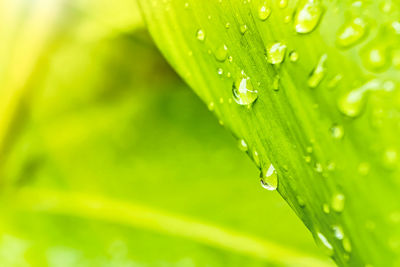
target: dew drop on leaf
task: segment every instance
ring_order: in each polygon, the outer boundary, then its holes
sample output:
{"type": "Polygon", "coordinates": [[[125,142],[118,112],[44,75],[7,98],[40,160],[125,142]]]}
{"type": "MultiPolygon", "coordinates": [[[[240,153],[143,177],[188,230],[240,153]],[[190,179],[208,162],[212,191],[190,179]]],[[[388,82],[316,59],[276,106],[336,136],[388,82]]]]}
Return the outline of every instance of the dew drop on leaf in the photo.
{"type": "Polygon", "coordinates": [[[214,102],[211,101],[210,103],[209,101],[208,108],[211,112],[212,111],[214,110],[215,106],[214,102]]]}
{"type": "Polygon", "coordinates": [[[322,233],[318,232],[317,231],[317,235],[319,240],[323,246],[330,250],[333,250],[333,247],[332,246],[327,239],[322,233]]]}
{"type": "Polygon", "coordinates": [[[316,66],[311,73],[307,83],[310,88],[316,88],[320,83],[324,77],[326,70],[325,63],[327,59],[327,54],[323,54],[320,58],[316,66]]]}
{"type": "Polygon", "coordinates": [[[240,150],[246,152],[248,150],[248,146],[244,139],[240,139],[238,143],[238,146],[240,150]]]}
{"type": "Polygon", "coordinates": [[[222,68],[218,68],[217,71],[218,76],[219,75],[223,75],[223,69],[222,68]]]}
{"type": "Polygon", "coordinates": [[[255,102],[258,97],[258,91],[253,89],[253,87],[249,77],[242,71],[240,76],[238,80],[233,83],[232,90],[233,98],[237,104],[242,105],[250,105],[254,102],[255,102]]]}
{"type": "Polygon", "coordinates": [[[358,17],[343,25],[339,30],[337,34],[336,41],[336,42],[339,47],[346,48],[350,47],[354,45],[362,39],[365,35],[367,31],[367,25],[365,21],[361,18],[358,18],[358,17]]]}
{"type": "Polygon", "coordinates": [[[223,62],[227,59],[228,51],[228,49],[226,45],[224,44],[220,46],[216,49],[215,53],[215,57],[218,61],[223,62]]]}
{"type": "Polygon", "coordinates": [[[262,187],[266,189],[271,191],[276,190],[276,189],[278,185],[278,178],[277,173],[273,165],[271,163],[266,171],[261,171],[260,176],[260,180],[262,187]]]}
{"type": "Polygon", "coordinates": [[[340,139],[342,138],[344,134],[344,130],[343,126],[339,125],[336,125],[336,124],[332,126],[330,130],[331,130],[331,136],[335,139],[340,139]]]}
{"type": "Polygon", "coordinates": [[[315,29],[321,19],[322,15],[324,11],[324,8],[319,0],[308,0],[298,8],[294,20],[294,26],[297,33],[305,34],[309,33],[315,29]]]}
{"type": "Polygon", "coordinates": [[[339,225],[334,225],[332,228],[334,235],[337,239],[342,240],[344,236],[344,234],[341,226],[339,225]]]}
{"type": "Polygon", "coordinates": [[[352,90],[339,98],[338,103],[338,107],[341,112],[345,115],[351,117],[357,117],[361,112],[364,106],[365,102],[365,93],[370,90],[378,90],[381,83],[378,79],[373,79],[360,87],[352,90]]]}
{"type": "Polygon", "coordinates": [[[274,78],[272,86],[273,90],[278,91],[279,89],[280,76],[278,75],[277,74],[274,78]]]}
{"type": "Polygon", "coordinates": [[[340,193],[336,193],[332,198],[332,201],[331,206],[334,211],[338,212],[342,212],[344,209],[345,201],[345,197],[344,195],[340,193]]]}
{"type": "Polygon", "coordinates": [[[289,54],[289,58],[291,62],[296,62],[298,60],[299,56],[297,52],[295,51],[291,51],[289,54]]]}
{"type": "Polygon", "coordinates": [[[286,50],[287,46],[279,41],[268,46],[266,50],[267,56],[267,61],[272,64],[279,64],[283,62],[285,58],[286,50]]]}
{"type": "Polygon", "coordinates": [[[330,213],[330,209],[328,204],[324,203],[322,206],[322,209],[324,213],[329,214],[330,213]]]}
{"type": "Polygon", "coordinates": [[[258,16],[260,20],[265,21],[270,16],[271,12],[271,8],[264,3],[259,9],[258,12],[258,16]]]}
{"type": "Polygon", "coordinates": [[[196,37],[198,40],[203,42],[205,39],[205,32],[201,29],[199,29],[196,33],[196,37]]]}
{"type": "Polygon", "coordinates": [[[350,240],[346,237],[344,237],[342,241],[342,244],[345,251],[349,253],[352,251],[352,248],[350,240]]]}
{"type": "Polygon", "coordinates": [[[279,3],[279,7],[282,8],[282,9],[287,7],[288,5],[288,0],[280,0],[279,3]]]}
{"type": "Polygon", "coordinates": [[[381,44],[382,45],[373,46],[369,46],[365,48],[361,51],[361,58],[364,66],[369,70],[376,72],[382,71],[384,69],[389,66],[388,54],[388,50],[389,50],[385,45],[381,44]]]}
{"type": "Polygon", "coordinates": [[[246,24],[242,24],[240,27],[240,31],[243,36],[246,32],[248,28],[246,24]]]}

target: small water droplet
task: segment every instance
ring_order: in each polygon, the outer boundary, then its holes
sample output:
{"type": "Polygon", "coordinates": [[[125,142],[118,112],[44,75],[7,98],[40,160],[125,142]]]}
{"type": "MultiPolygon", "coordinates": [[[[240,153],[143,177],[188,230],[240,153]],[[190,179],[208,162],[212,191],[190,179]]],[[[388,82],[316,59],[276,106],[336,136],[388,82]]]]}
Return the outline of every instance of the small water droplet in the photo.
{"type": "Polygon", "coordinates": [[[268,46],[266,50],[267,56],[267,61],[272,64],[279,64],[283,62],[285,58],[286,50],[287,46],[279,41],[268,46]]]}
{"type": "Polygon", "coordinates": [[[248,150],[248,146],[244,139],[240,139],[238,143],[239,149],[242,151],[246,152],[248,150]]]}
{"type": "Polygon", "coordinates": [[[218,76],[219,75],[223,75],[223,69],[222,68],[218,68],[217,71],[218,76]]]}
{"type": "Polygon", "coordinates": [[[342,212],[344,209],[345,201],[345,197],[344,195],[340,193],[336,193],[332,198],[332,201],[331,206],[334,211],[338,212],[342,212]]]}
{"type": "Polygon", "coordinates": [[[279,75],[276,75],[274,78],[272,86],[273,88],[273,90],[278,91],[279,89],[279,85],[280,79],[279,75]]]}
{"type": "Polygon", "coordinates": [[[323,246],[325,246],[327,249],[332,250],[333,248],[332,246],[327,239],[322,233],[318,232],[317,231],[317,235],[319,239],[323,246]]]}
{"type": "Polygon", "coordinates": [[[337,139],[341,139],[342,138],[344,134],[344,130],[343,126],[339,125],[333,125],[330,130],[331,130],[331,134],[333,138],[337,139]]]}
{"type": "Polygon", "coordinates": [[[309,33],[315,29],[321,19],[322,15],[324,11],[324,8],[319,0],[309,0],[302,4],[299,8],[296,13],[294,20],[295,29],[297,33],[305,34],[309,33]]]}
{"type": "Polygon", "coordinates": [[[370,165],[366,162],[361,162],[363,163],[360,163],[358,167],[358,171],[360,175],[365,176],[369,174],[370,169],[370,165]]]}
{"type": "Polygon", "coordinates": [[[299,194],[296,198],[297,198],[297,201],[300,207],[305,207],[305,203],[303,199],[299,194]]]}
{"type": "Polygon", "coordinates": [[[258,168],[260,165],[260,161],[258,152],[255,150],[253,152],[253,160],[258,168]]]}
{"type": "Polygon", "coordinates": [[[246,32],[248,28],[246,24],[242,24],[240,27],[240,31],[243,36],[246,32]]]}
{"type": "Polygon", "coordinates": [[[298,60],[299,56],[297,52],[295,51],[291,51],[289,54],[289,58],[291,62],[296,62],[298,60]]]}
{"type": "Polygon", "coordinates": [[[344,234],[341,226],[337,225],[334,225],[332,228],[334,235],[337,239],[342,240],[344,236],[344,234]]]}
{"type": "Polygon", "coordinates": [[[277,173],[273,165],[271,163],[265,173],[262,170],[260,176],[261,179],[260,180],[262,187],[266,189],[271,191],[276,190],[276,189],[278,185],[278,180],[277,173]]]}
{"type": "Polygon", "coordinates": [[[305,162],[310,163],[311,161],[311,157],[310,156],[306,156],[304,157],[305,161],[305,162]]]}
{"type": "Polygon", "coordinates": [[[214,110],[215,106],[214,102],[211,101],[210,103],[209,101],[208,108],[211,112],[212,111],[214,110]]]}
{"type": "Polygon", "coordinates": [[[279,7],[282,8],[282,9],[287,7],[288,5],[288,0],[280,0],[279,3],[279,7]]]}
{"type": "Polygon", "coordinates": [[[326,70],[325,63],[327,59],[327,54],[323,54],[320,58],[316,66],[313,70],[308,80],[308,86],[312,88],[316,88],[320,83],[324,77],[326,70]]]}
{"type": "Polygon", "coordinates": [[[344,237],[342,241],[342,244],[345,251],[349,253],[352,251],[352,248],[350,240],[346,237],[344,237]]]}
{"type": "Polygon", "coordinates": [[[216,49],[215,53],[215,57],[218,61],[223,62],[226,60],[228,52],[228,49],[226,45],[224,44],[222,45],[216,49]]]}
{"type": "Polygon", "coordinates": [[[393,148],[389,148],[384,151],[383,160],[384,164],[388,167],[390,168],[395,167],[398,160],[398,155],[397,151],[393,148]]]}
{"type": "Polygon", "coordinates": [[[203,42],[204,41],[206,36],[205,37],[205,32],[201,29],[199,29],[196,33],[196,37],[198,40],[203,42]]]}
{"type": "Polygon", "coordinates": [[[328,87],[330,88],[332,88],[336,87],[336,85],[340,82],[343,77],[341,74],[339,74],[335,75],[328,83],[328,87]]]}
{"type": "Polygon", "coordinates": [[[321,173],[323,172],[323,168],[321,163],[317,162],[316,164],[315,162],[315,167],[314,168],[316,172],[321,173]]]}
{"type": "Polygon", "coordinates": [[[226,22],[225,27],[227,29],[231,28],[230,27],[230,23],[228,22],[226,22]]]}
{"type": "Polygon", "coordinates": [[[250,105],[255,102],[258,97],[258,91],[253,89],[253,87],[249,77],[242,71],[240,76],[235,83],[234,81],[232,88],[233,98],[237,104],[242,105],[250,105]]]}
{"type": "Polygon", "coordinates": [[[322,209],[324,213],[329,214],[330,212],[330,208],[328,204],[324,203],[322,206],[322,209]]]}
{"type": "Polygon", "coordinates": [[[367,31],[367,25],[365,21],[361,18],[357,17],[342,26],[337,33],[336,42],[339,47],[346,48],[350,47],[354,45],[362,39],[365,35],[367,31]]]}
{"type": "Polygon", "coordinates": [[[259,19],[263,21],[267,19],[268,19],[269,15],[270,17],[271,11],[270,7],[265,4],[267,3],[265,3],[259,8],[258,13],[258,15],[259,19]]]}

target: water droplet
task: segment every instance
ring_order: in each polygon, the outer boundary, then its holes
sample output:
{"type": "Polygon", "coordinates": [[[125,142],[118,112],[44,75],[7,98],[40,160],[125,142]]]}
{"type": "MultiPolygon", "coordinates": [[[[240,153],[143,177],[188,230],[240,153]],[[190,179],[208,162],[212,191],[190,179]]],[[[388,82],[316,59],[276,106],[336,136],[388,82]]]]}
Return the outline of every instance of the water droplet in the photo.
{"type": "Polygon", "coordinates": [[[201,29],[200,29],[196,32],[196,36],[198,40],[203,42],[205,39],[205,32],[201,29]]]}
{"type": "Polygon", "coordinates": [[[360,18],[356,18],[351,21],[343,25],[338,31],[336,41],[337,45],[343,48],[347,48],[352,46],[358,42],[365,36],[367,29],[367,25],[365,21],[360,18]]]}
{"type": "Polygon", "coordinates": [[[237,80],[237,81],[233,83],[232,91],[233,95],[233,98],[237,104],[242,105],[250,105],[255,102],[258,97],[258,91],[254,90],[249,77],[242,71],[240,76],[237,80]]]}
{"type": "Polygon", "coordinates": [[[327,54],[323,54],[320,58],[318,62],[316,67],[313,70],[308,80],[308,86],[312,88],[316,88],[319,85],[323,78],[325,74],[326,70],[325,63],[327,59],[327,54]]]}
{"type": "Polygon", "coordinates": [[[340,139],[342,138],[344,134],[344,130],[343,126],[339,125],[333,125],[331,128],[331,133],[332,137],[336,139],[340,139]]]}
{"type": "Polygon", "coordinates": [[[344,236],[343,230],[342,230],[341,226],[338,225],[334,225],[332,228],[334,235],[337,239],[342,240],[344,236]]]}
{"type": "Polygon", "coordinates": [[[348,238],[344,237],[342,241],[342,244],[345,251],[349,253],[352,251],[352,248],[350,240],[348,238]]]}
{"type": "Polygon", "coordinates": [[[309,156],[305,156],[304,158],[307,163],[310,163],[311,161],[311,157],[309,156]]]}
{"type": "Polygon", "coordinates": [[[302,197],[298,195],[296,198],[297,198],[297,201],[300,207],[305,207],[305,203],[302,197]]]}
{"type": "Polygon", "coordinates": [[[330,208],[328,204],[324,203],[322,207],[322,209],[324,213],[329,214],[330,212],[330,208]]]}
{"type": "Polygon", "coordinates": [[[231,28],[230,27],[230,23],[228,22],[226,22],[225,27],[227,29],[231,28]]]}
{"type": "Polygon", "coordinates": [[[215,106],[214,102],[211,101],[210,103],[209,101],[208,108],[211,112],[212,111],[214,110],[215,106]]]}
{"type": "Polygon", "coordinates": [[[226,45],[224,44],[222,45],[216,49],[215,53],[215,57],[218,61],[223,62],[226,60],[228,52],[228,49],[226,45]]]}
{"type": "Polygon", "coordinates": [[[313,147],[311,146],[307,146],[306,149],[307,153],[312,153],[313,151],[313,147]]]}
{"type": "Polygon", "coordinates": [[[335,75],[328,83],[328,87],[330,88],[332,88],[336,87],[336,85],[340,82],[343,77],[341,74],[339,74],[335,75]]]}
{"type": "Polygon", "coordinates": [[[317,235],[320,241],[327,249],[332,250],[333,248],[332,246],[327,239],[322,233],[318,232],[317,231],[317,235]]]}
{"type": "Polygon", "coordinates": [[[258,15],[259,19],[263,21],[267,19],[270,15],[271,14],[271,10],[269,6],[268,7],[265,3],[259,8],[258,13],[258,15]]]}
{"type": "Polygon", "coordinates": [[[242,24],[240,27],[240,31],[242,35],[244,35],[248,28],[246,24],[242,24]]]}
{"type": "Polygon", "coordinates": [[[358,167],[358,171],[360,175],[364,176],[368,175],[368,174],[370,170],[370,166],[367,162],[363,162],[361,163],[360,163],[358,167]]]}
{"type": "Polygon", "coordinates": [[[289,54],[289,58],[291,62],[296,62],[298,60],[299,56],[297,52],[295,51],[291,51],[289,54]]]}
{"type": "Polygon", "coordinates": [[[393,167],[395,167],[398,160],[398,154],[396,150],[392,148],[389,148],[384,151],[384,153],[383,160],[385,165],[390,168],[393,167]]]}
{"type": "Polygon", "coordinates": [[[218,75],[222,75],[223,73],[223,69],[222,68],[218,68],[217,71],[218,75]]]}
{"type": "Polygon", "coordinates": [[[370,70],[376,72],[382,71],[384,69],[389,66],[388,54],[388,50],[389,50],[384,43],[379,44],[381,45],[373,46],[368,46],[366,47],[360,52],[362,61],[365,67],[370,70]]]}
{"type": "Polygon", "coordinates": [[[246,152],[248,150],[248,146],[244,139],[240,139],[238,143],[239,149],[242,151],[246,152]]]}
{"type": "Polygon", "coordinates": [[[285,58],[286,50],[286,45],[280,42],[276,42],[267,47],[266,51],[267,53],[267,61],[272,64],[279,64],[283,62],[285,58]]]}
{"type": "Polygon", "coordinates": [[[266,189],[271,191],[276,190],[276,189],[278,185],[278,179],[276,171],[273,165],[271,163],[270,165],[264,174],[263,170],[260,175],[261,181],[260,179],[262,187],[266,189]]]}
{"type": "Polygon", "coordinates": [[[279,83],[280,79],[279,75],[276,75],[274,78],[272,86],[275,91],[278,91],[279,89],[279,83]]]}
{"type": "Polygon", "coordinates": [[[361,112],[364,106],[365,102],[365,98],[364,96],[367,91],[372,90],[377,90],[381,84],[380,80],[374,79],[364,84],[358,88],[354,89],[343,96],[338,100],[338,107],[341,112],[345,115],[352,117],[357,117],[361,112]]]}
{"type": "Polygon", "coordinates": [[[322,5],[319,0],[309,0],[302,4],[299,8],[296,13],[294,20],[295,29],[297,33],[305,34],[309,33],[315,29],[321,19],[324,9],[322,5]]]}
{"type": "Polygon", "coordinates": [[[258,152],[255,150],[254,149],[253,156],[253,160],[258,168],[260,165],[260,161],[258,152]]]}
{"type": "Polygon", "coordinates": [[[282,8],[282,9],[287,7],[288,5],[288,0],[280,0],[279,3],[279,7],[282,8]]]}
{"type": "Polygon", "coordinates": [[[315,162],[315,167],[314,168],[316,172],[321,173],[323,172],[323,168],[321,163],[317,162],[316,164],[315,162]]]}
{"type": "Polygon", "coordinates": [[[345,196],[339,192],[332,197],[332,201],[331,206],[334,211],[338,212],[342,212],[344,210],[345,200],[345,196]]]}

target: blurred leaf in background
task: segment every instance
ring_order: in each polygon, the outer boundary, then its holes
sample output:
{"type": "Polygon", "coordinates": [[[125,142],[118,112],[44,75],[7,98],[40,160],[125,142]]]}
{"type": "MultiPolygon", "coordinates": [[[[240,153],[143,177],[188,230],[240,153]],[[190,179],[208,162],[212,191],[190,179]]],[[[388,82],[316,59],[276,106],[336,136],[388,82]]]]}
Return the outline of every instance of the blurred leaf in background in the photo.
{"type": "Polygon", "coordinates": [[[1,138],[1,175],[0,266],[332,266],[321,255],[304,226],[277,193],[266,193],[254,178],[259,171],[237,147],[235,139],[221,127],[207,109],[170,68],[156,49],[143,26],[135,2],[127,0],[111,1],[42,1],[3,0],[1,8],[3,23],[0,32],[3,40],[1,50],[1,138]]]}

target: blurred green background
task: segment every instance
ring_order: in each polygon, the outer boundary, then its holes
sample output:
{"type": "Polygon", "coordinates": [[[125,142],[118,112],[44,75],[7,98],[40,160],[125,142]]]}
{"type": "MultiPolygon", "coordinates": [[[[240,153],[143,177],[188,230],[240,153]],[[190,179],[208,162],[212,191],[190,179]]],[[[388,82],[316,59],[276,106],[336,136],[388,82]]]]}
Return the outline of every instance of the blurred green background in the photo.
{"type": "Polygon", "coordinates": [[[166,63],[149,37],[135,1],[129,0],[108,1],[60,0],[1,0],[0,58],[1,144],[0,266],[284,266],[316,266],[329,265],[316,247],[308,231],[280,196],[261,187],[258,180],[258,171],[247,156],[237,148],[237,141],[220,125],[213,115],[166,63]]]}

